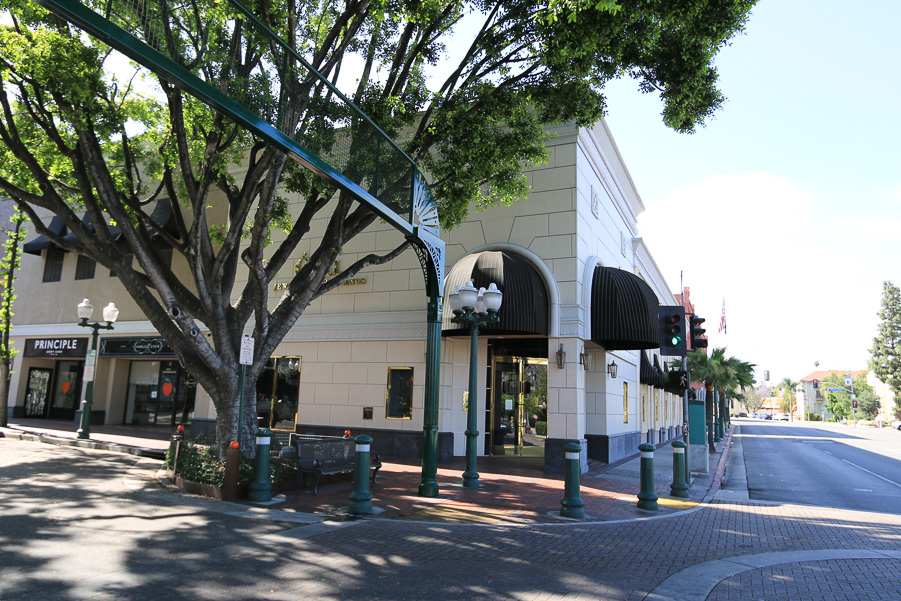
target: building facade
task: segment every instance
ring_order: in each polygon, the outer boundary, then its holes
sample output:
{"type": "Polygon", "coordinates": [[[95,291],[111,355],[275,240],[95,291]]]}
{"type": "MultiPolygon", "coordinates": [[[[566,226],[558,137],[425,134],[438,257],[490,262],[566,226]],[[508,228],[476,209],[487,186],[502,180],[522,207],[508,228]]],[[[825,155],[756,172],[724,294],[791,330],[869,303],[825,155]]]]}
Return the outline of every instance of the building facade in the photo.
{"type": "MultiPolygon", "coordinates": [[[[659,356],[657,306],[678,304],[636,228],[643,204],[604,122],[590,129],[564,125],[553,129],[550,162],[526,171],[533,192],[516,204],[474,212],[462,226],[441,235],[446,243],[445,295],[472,279],[478,289],[495,282],[504,295],[499,322],[480,329],[477,348],[478,390],[469,398],[470,331],[452,322],[450,312],[445,310],[441,351],[439,453],[441,459],[464,455],[467,411],[478,411],[479,454],[515,457],[543,457],[546,471],[563,470],[563,443],[581,441],[584,457],[610,463],[637,453],[638,443],[660,443],[681,435],[682,397],[666,386],[667,357],[659,356]]],[[[387,264],[369,268],[338,289],[314,301],[280,345],[255,389],[246,395],[255,402],[260,423],[281,431],[371,434],[374,448],[388,456],[417,457],[421,454],[426,342],[426,295],[420,263],[411,250],[387,264]]],[[[29,241],[17,285],[13,339],[18,350],[11,391],[11,417],[74,419],[83,393],[90,333],[76,324],[75,306],[87,297],[99,308],[113,300],[121,311],[113,331],[102,331],[93,368],[93,420],[108,424],[189,425],[193,432],[211,431],[216,416],[212,404],[107,269],[60,250],[39,237],[29,241]]],[[[339,265],[371,252],[392,250],[402,238],[387,224],[377,224],[342,248],[339,265]]],[[[274,297],[293,274],[287,272],[272,282],[274,297]]],[[[165,223],[166,207],[161,205],[156,218],[165,223]]],[[[298,261],[311,249],[300,247],[298,261]]],[[[171,269],[181,269],[176,256],[171,269]]]]}

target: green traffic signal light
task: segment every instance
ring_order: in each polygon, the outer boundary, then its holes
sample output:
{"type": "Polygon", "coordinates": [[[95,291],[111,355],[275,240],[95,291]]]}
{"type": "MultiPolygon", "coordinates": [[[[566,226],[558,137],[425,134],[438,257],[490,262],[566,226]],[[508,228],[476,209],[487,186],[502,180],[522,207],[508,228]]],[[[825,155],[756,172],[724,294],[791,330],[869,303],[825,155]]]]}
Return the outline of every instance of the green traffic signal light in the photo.
{"type": "Polygon", "coordinates": [[[682,316],[677,313],[667,315],[667,330],[670,335],[670,347],[678,347],[684,339],[680,336],[682,329],[680,322],[683,318],[682,316]]]}
{"type": "Polygon", "coordinates": [[[684,356],[686,351],[686,331],[685,312],[683,307],[677,306],[658,306],[658,342],[661,356],[684,356]]]}

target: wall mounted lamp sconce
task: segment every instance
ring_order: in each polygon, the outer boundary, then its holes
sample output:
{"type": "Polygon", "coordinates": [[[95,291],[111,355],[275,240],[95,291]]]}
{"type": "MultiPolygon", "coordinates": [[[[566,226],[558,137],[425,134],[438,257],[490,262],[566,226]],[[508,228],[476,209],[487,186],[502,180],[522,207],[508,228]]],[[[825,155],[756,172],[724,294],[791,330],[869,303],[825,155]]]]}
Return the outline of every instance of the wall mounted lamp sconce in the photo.
{"type": "Polygon", "coordinates": [[[557,366],[559,370],[564,368],[566,352],[563,349],[564,345],[560,342],[559,348],[556,354],[557,366]]]}
{"type": "Polygon", "coordinates": [[[617,373],[618,367],[614,359],[607,367],[607,372],[610,376],[610,377],[614,379],[617,377],[617,373]]]}
{"type": "Polygon", "coordinates": [[[587,353],[583,345],[582,351],[580,354],[580,363],[586,371],[590,371],[592,362],[592,355],[588,351],[587,353]]]}

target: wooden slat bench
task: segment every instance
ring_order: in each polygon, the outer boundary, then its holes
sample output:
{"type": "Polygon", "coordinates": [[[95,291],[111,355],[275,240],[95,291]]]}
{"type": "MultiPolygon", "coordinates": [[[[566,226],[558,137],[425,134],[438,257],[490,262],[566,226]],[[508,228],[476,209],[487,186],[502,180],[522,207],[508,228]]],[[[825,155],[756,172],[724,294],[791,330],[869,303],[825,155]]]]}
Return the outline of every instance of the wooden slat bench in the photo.
{"type": "MultiPolygon", "coordinates": [[[[304,475],[309,474],[313,477],[312,491],[314,495],[318,494],[317,488],[321,476],[344,473],[353,473],[355,466],[355,441],[350,438],[326,437],[305,437],[301,435],[296,437],[294,442],[297,450],[298,472],[298,486],[303,484],[304,475]]],[[[370,479],[375,485],[377,473],[382,466],[378,453],[370,451],[370,479]]]]}

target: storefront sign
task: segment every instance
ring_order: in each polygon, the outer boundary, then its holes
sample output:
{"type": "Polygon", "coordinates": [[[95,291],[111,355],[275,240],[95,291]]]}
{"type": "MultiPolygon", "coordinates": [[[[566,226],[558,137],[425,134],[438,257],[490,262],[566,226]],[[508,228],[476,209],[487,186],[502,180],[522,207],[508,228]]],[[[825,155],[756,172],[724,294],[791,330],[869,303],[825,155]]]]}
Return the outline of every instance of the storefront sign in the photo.
{"type": "Polygon", "coordinates": [[[86,356],[89,338],[34,338],[32,339],[26,339],[24,354],[27,357],[75,358],[82,358],[86,356]]]}
{"type": "Polygon", "coordinates": [[[156,337],[143,337],[141,338],[107,338],[101,341],[100,355],[106,357],[173,357],[175,354],[162,338],[156,337]]]}

